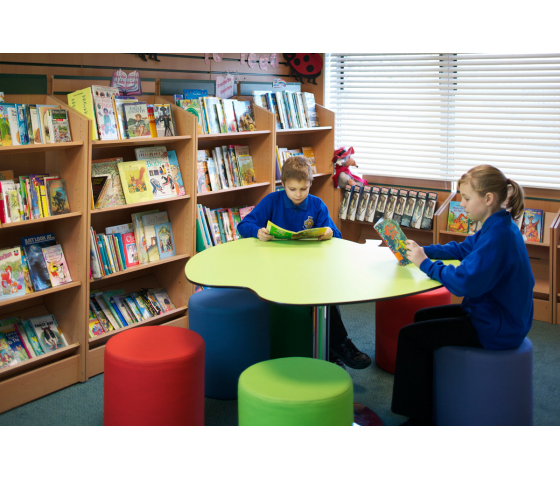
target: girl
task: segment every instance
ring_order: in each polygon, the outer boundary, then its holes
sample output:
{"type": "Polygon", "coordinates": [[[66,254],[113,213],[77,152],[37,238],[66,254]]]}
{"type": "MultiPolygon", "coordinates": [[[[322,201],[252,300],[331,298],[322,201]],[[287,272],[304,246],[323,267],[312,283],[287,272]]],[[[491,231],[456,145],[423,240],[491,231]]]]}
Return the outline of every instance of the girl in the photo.
{"type": "Polygon", "coordinates": [[[530,329],[533,316],[533,288],[535,283],[522,235],[513,220],[524,214],[524,196],[521,187],[515,182],[506,178],[501,171],[491,165],[481,165],[471,169],[461,177],[458,183],[463,208],[473,222],[482,221],[483,227],[461,243],[453,242],[443,245],[433,245],[423,248],[411,240],[407,240],[407,257],[431,278],[441,282],[452,294],[464,297],[461,304],[422,309],[416,313],[413,324],[403,327],[399,333],[392,403],[392,412],[410,417],[406,425],[432,425],[433,350],[445,346],[466,346],[500,350],[518,348],[530,329]],[[433,262],[429,258],[462,260],[459,266],[445,265],[440,261],[433,262]]]}

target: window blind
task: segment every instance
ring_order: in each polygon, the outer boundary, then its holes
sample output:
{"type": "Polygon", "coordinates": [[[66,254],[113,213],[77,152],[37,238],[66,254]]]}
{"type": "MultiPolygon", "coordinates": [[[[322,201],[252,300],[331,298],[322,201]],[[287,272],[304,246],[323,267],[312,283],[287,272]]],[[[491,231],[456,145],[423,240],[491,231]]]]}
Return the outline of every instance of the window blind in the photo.
{"type": "Polygon", "coordinates": [[[325,54],[325,105],[336,113],[336,146],[354,146],[359,167],[356,173],[401,176],[454,181],[470,168],[479,164],[491,164],[501,169],[507,176],[523,185],[555,188],[560,187],[560,54],[487,55],[483,54],[330,54],[325,54]]]}

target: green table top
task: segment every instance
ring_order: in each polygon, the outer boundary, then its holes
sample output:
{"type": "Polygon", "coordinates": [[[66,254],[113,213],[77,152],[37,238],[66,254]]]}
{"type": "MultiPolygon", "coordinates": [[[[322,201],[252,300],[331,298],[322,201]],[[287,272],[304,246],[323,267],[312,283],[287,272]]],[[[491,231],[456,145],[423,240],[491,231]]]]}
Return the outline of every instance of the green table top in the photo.
{"type": "MultiPolygon", "coordinates": [[[[441,283],[430,279],[414,265],[401,266],[388,248],[352,242],[336,238],[326,241],[275,241],[263,242],[253,237],[212,247],[195,255],[185,266],[186,277],[192,283],[204,286],[248,288],[267,301],[286,304],[312,306],[364,302],[409,295],[441,287],[441,283]]],[[[459,264],[458,260],[445,262],[459,264]]]]}

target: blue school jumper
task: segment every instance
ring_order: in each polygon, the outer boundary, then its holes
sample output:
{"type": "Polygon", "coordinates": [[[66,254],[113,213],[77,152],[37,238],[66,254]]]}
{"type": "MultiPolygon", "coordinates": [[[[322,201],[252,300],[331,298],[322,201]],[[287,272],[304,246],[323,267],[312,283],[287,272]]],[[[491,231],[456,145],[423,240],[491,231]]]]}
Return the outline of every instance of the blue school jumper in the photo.
{"type": "Polygon", "coordinates": [[[426,258],[419,267],[431,278],[441,282],[449,291],[457,296],[464,296],[461,306],[468,313],[482,345],[487,349],[513,349],[519,346],[531,328],[533,316],[533,289],[535,284],[525,244],[519,229],[512,220],[510,213],[503,209],[488,217],[480,230],[473,235],[467,237],[462,243],[452,242],[424,247],[424,252],[429,258],[440,259],[455,259],[462,260],[460,266],[445,265],[440,261],[433,262],[426,258]]]}
{"type": "Polygon", "coordinates": [[[238,232],[244,237],[258,237],[258,230],[266,226],[269,220],[279,227],[296,232],[301,230],[329,226],[333,231],[333,236],[337,238],[343,237],[330,218],[328,209],[322,200],[316,196],[310,195],[299,205],[294,205],[283,190],[268,194],[238,225],[238,232]]]}

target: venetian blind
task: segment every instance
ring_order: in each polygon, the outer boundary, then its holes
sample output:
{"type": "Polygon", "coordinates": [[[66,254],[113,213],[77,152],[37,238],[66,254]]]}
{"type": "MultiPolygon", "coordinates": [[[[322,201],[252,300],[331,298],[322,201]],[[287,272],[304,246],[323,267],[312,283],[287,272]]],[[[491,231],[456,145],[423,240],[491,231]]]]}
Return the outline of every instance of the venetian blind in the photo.
{"type": "Polygon", "coordinates": [[[336,112],[336,146],[354,146],[360,168],[355,173],[438,179],[453,181],[470,168],[479,164],[491,164],[501,169],[508,177],[526,186],[560,187],[560,54],[485,55],[481,54],[357,54],[325,54],[325,90],[326,106],[336,112]]]}

